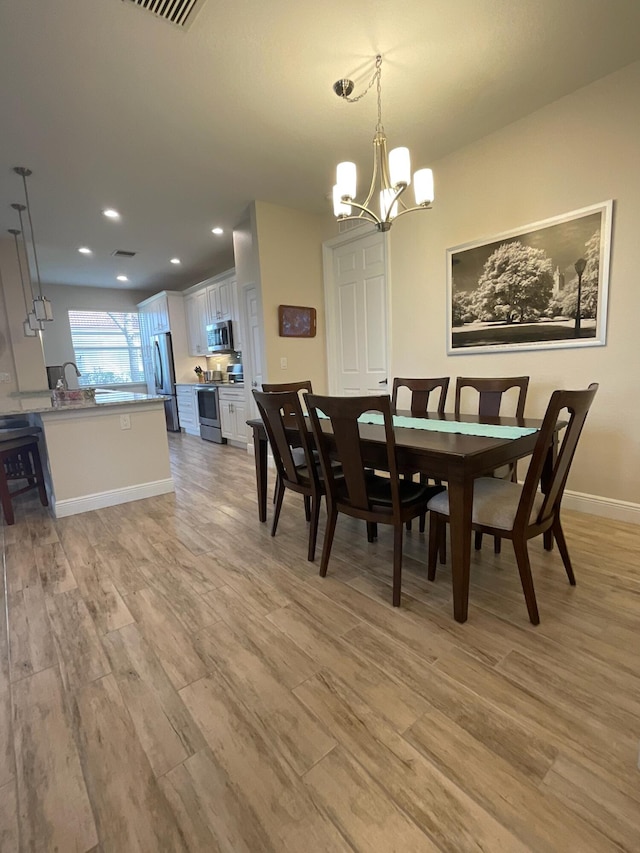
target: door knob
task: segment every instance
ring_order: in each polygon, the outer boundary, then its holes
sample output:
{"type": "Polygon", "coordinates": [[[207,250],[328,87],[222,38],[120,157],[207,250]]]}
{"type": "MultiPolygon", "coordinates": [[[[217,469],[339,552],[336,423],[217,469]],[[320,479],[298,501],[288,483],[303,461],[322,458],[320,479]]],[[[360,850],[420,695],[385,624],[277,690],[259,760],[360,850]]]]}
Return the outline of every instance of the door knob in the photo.
{"type": "Polygon", "coordinates": [[[253,386],[251,387],[257,387],[258,384],[256,380],[252,381],[251,385],[253,386]]]}

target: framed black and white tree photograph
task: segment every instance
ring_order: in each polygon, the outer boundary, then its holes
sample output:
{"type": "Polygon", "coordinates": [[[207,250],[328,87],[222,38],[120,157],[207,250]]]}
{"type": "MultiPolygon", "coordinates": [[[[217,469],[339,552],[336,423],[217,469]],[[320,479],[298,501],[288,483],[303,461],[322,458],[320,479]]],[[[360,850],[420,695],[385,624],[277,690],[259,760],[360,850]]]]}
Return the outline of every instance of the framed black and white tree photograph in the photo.
{"type": "Polygon", "coordinates": [[[605,345],[606,341],[606,322],[613,201],[608,201],[518,228],[492,238],[465,244],[447,250],[449,338],[447,352],[454,354],[605,345]]]}

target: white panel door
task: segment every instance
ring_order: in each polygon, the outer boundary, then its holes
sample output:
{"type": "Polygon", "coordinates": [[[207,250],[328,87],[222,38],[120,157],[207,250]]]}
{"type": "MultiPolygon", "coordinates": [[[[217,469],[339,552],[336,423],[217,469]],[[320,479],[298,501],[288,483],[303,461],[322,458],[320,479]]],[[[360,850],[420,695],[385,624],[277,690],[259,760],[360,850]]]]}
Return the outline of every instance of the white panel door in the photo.
{"type": "Polygon", "coordinates": [[[347,396],[387,393],[387,298],[384,235],[375,233],[335,248],[333,252],[333,316],[328,319],[335,324],[335,338],[336,344],[334,380],[337,394],[347,396]]]}

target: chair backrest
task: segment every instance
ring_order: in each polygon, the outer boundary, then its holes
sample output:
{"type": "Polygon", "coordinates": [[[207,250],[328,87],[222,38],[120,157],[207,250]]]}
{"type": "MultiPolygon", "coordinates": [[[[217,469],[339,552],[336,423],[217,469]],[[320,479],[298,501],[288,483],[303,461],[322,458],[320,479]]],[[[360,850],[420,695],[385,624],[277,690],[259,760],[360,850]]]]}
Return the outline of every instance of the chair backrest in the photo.
{"type": "Polygon", "coordinates": [[[517,377],[492,378],[458,377],[456,382],[455,403],[454,411],[456,415],[460,415],[461,392],[464,388],[469,387],[475,389],[478,393],[478,414],[482,417],[499,417],[503,394],[513,388],[519,388],[515,413],[515,417],[523,417],[529,380],[529,376],[519,376],[517,377]]]}
{"type": "Polygon", "coordinates": [[[301,399],[300,392],[305,392],[312,393],[312,385],[311,380],[302,380],[302,381],[283,383],[262,383],[262,391],[268,393],[293,392],[297,392],[299,399],[304,400],[304,394],[301,399]]]}
{"type": "MultiPolygon", "coordinates": [[[[319,452],[328,501],[338,503],[347,503],[352,507],[366,511],[371,509],[367,488],[367,467],[363,461],[361,431],[358,419],[364,413],[376,412],[383,415],[386,447],[377,463],[380,469],[389,472],[394,512],[399,511],[399,489],[391,406],[389,396],[339,397],[322,396],[309,394],[306,399],[316,447],[319,452]],[[337,469],[330,463],[337,459],[342,469],[337,469]],[[319,417],[319,412],[325,414],[326,418],[319,417]]],[[[366,431],[366,425],[362,425],[362,432],[366,431]]]]}
{"type": "Polygon", "coordinates": [[[292,451],[292,445],[303,448],[305,461],[305,473],[310,482],[317,484],[318,480],[316,466],[312,453],[308,430],[297,391],[267,392],[260,392],[254,389],[253,394],[269,440],[278,474],[285,483],[300,484],[299,466],[296,465],[292,451]]]}
{"type": "Polygon", "coordinates": [[[543,524],[553,518],[559,507],[579,439],[591,404],[599,387],[598,383],[593,383],[585,390],[577,391],[555,390],[551,397],[543,421],[522,489],[522,494],[513,526],[527,527],[536,493],[541,481],[549,449],[555,441],[556,426],[564,411],[568,412],[568,422],[559,438],[551,473],[547,483],[547,491],[537,519],[537,524],[543,524]]]}
{"type": "Polygon", "coordinates": [[[411,393],[410,409],[413,414],[423,414],[428,410],[430,394],[439,389],[439,399],[436,411],[440,414],[444,412],[450,377],[432,378],[394,378],[391,402],[392,412],[397,412],[397,405],[398,389],[405,386],[411,393]]]}

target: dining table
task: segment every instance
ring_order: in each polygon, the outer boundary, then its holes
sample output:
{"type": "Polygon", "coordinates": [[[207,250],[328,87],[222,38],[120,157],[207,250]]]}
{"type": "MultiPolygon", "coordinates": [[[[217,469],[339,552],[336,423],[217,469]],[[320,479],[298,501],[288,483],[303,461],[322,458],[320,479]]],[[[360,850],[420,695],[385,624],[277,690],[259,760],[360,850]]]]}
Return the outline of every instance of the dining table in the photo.
{"type": "MultiPolygon", "coordinates": [[[[410,412],[398,412],[394,419],[394,432],[398,470],[413,471],[445,483],[449,492],[450,551],[453,594],[453,613],[455,620],[461,623],[467,621],[472,529],[473,482],[476,478],[489,475],[499,468],[532,454],[542,422],[538,419],[507,417],[486,417],[429,412],[418,416],[410,412]]],[[[246,421],[253,431],[259,521],[265,522],[267,515],[267,475],[268,441],[264,426],[260,418],[246,421]]],[[[376,423],[360,423],[359,429],[364,463],[371,467],[383,469],[386,456],[384,426],[376,423]]],[[[549,448],[542,480],[543,492],[550,477],[553,464],[555,444],[549,448]]],[[[544,537],[544,547],[550,551],[553,546],[553,537],[550,530],[544,537]]]]}

